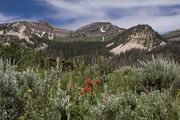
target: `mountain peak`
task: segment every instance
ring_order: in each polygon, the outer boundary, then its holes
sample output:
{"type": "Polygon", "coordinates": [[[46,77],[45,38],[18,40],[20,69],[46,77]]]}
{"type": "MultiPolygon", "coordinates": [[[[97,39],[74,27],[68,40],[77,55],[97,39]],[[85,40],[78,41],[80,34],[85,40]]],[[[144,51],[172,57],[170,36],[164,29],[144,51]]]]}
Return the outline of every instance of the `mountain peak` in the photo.
{"type": "Polygon", "coordinates": [[[114,49],[113,49],[110,51],[116,54],[120,54],[118,53],[124,52],[133,48],[144,49],[150,49],[157,45],[159,45],[161,44],[163,40],[159,34],[153,30],[151,26],[147,25],[137,25],[123,32],[118,35],[112,40],[114,44],[113,45],[114,49]]]}
{"type": "Polygon", "coordinates": [[[15,21],[17,22],[2,24],[0,26],[0,33],[1,37],[0,38],[3,39],[2,36],[9,36],[18,37],[21,41],[22,39],[29,43],[33,43],[33,42],[29,40],[34,36],[41,38],[44,37],[48,37],[46,38],[50,40],[54,39],[55,36],[58,36],[65,37],[70,35],[71,30],[67,30],[59,28],[54,27],[51,25],[46,21],[28,22],[30,21],[15,21]]]}
{"type": "Polygon", "coordinates": [[[140,24],[136,26],[134,26],[127,30],[134,32],[155,32],[152,27],[147,24],[140,24]]]}
{"type": "Polygon", "coordinates": [[[107,22],[93,22],[95,23],[91,23],[80,28],[75,31],[72,35],[73,38],[77,39],[81,39],[83,37],[84,40],[84,37],[102,37],[102,41],[104,41],[105,37],[107,37],[107,36],[111,38],[117,35],[125,30],[125,29],[119,27],[112,24],[113,23],[107,22]]]}

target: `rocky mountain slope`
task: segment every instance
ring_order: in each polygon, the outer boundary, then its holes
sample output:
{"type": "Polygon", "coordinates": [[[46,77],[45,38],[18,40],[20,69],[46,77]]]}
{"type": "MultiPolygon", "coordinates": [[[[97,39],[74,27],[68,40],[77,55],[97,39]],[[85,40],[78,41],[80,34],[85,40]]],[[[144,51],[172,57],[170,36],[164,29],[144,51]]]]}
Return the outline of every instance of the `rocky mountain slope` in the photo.
{"type": "Polygon", "coordinates": [[[24,40],[28,43],[34,44],[33,43],[33,41],[31,41],[31,38],[34,36],[41,38],[46,38],[50,40],[53,40],[55,36],[58,36],[65,37],[70,35],[71,30],[62,29],[54,27],[46,22],[45,21],[35,22],[18,21],[18,22],[2,24],[0,26],[0,42],[6,41],[12,38],[13,37],[15,37],[20,40],[24,40]]]}
{"type": "Polygon", "coordinates": [[[180,41],[180,30],[175,30],[171,31],[164,35],[163,36],[166,40],[171,41],[180,41]]]}
{"type": "Polygon", "coordinates": [[[109,51],[115,54],[119,54],[126,51],[130,50],[134,48],[141,49],[147,49],[149,50],[158,45],[166,44],[165,43],[164,41],[158,33],[153,30],[150,26],[146,25],[138,25],[126,30],[115,37],[112,40],[112,41],[106,46],[112,49],[109,51]]]}
{"type": "Polygon", "coordinates": [[[109,22],[96,22],[89,24],[78,29],[74,32],[72,33],[71,37],[76,40],[80,39],[84,39],[89,37],[100,38],[100,40],[105,41],[105,39],[112,39],[110,38],[114,37],[125,30],[124,28],[121,28],[112,24],[109,22]]]}

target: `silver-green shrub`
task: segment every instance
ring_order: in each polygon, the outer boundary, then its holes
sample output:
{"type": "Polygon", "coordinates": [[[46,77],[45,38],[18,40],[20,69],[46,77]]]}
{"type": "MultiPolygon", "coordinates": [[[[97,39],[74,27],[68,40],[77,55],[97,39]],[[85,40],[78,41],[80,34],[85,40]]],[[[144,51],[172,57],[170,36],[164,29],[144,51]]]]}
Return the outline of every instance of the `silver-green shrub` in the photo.
{"type": "Polygon", "coordinates": [[[169,92],[165,92],[161,93],[160,91],[154,91],[147,94],[145,94],[139,95],[132,92],[123,93],[121,94],[109,97],[107,100],[103,100],[98,102],[97,106],[93,106],[91,110],[94,116],[98,120],[178,120],[179,118],[177,105],[176,107],[173,103],[173,100],[169,92]]]}
{"type": "Polygon", "coordinates": [[[0,59],[0,113],[0,119],[4,120],[15,119],[25,120],[29,119],[36,120],[47,119],[51,118],[57,120],[61,118],[64,113],[62,113],[62,111],[66,111],[66,107],[64,104],[68,103],[67,102],[62,100],[67,99],[67,95],[65,95],[66,91],[62,91],[59,84],[59,75],[61,74],[61,70],[57,69],[52,69],[48,71],[42,73],[38,70],[29,70],[22,72],[17,71],[17,67],[16,65],[12,65],[11,66],[10,61],[4,61],[0,59]],[[60,100],[57,99],[60,97],[60,100]]]}
{"type": "Polygon", "coordinates": [[[173,89],[178,87],[180,85],[178,85],[180,81],[180,68],[179,64],[174,61],[174,60],[163,58],[160,57],[156,58],[153,57],[152,61],[148,61],[144,62],[140,61],[141,65],[141,66],[137,71],[134,77],[134,81],[136,82],[136,87],[137,91],[149,91],[156,90],[169,89],[173,90],[173,89]]]}

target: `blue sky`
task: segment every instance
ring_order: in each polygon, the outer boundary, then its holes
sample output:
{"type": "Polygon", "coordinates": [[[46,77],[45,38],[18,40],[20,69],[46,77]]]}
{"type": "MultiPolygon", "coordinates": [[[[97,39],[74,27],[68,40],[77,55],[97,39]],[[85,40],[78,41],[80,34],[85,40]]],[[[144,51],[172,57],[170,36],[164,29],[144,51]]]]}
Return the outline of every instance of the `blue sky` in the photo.
{"type": "Polygon", "coordinates": [[[180,0],[0,0],[0,23],[11,22],[21,20],[35,21],[42,20],[46,20],[51,24],[59,27],[66,28],[74,30],[82,26],[92,22],[99,21],[108,21],[116,25],[124,28],[128,28],[135,25],[140,24],[148,24],[152,26],[155,30],[161,33],[164,33],[171,30],[180,29],[180,0]]]}

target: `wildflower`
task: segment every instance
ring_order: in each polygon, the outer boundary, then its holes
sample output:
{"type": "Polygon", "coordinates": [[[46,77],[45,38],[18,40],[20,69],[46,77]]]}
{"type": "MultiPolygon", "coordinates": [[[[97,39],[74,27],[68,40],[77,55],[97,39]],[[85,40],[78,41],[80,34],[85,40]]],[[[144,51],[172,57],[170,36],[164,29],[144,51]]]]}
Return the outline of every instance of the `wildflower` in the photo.
{"type": "Polygon", "coordinates": [[[90,85],[91,89],[94,85],[93,81],[90,79],[89,79],[85,80],[85,81],[89,87],[90,85]]]}
{"type": "Polygon", "coordinates": [[[85,94],[92,90],[93,89],[89,86],[85,86],[81,91],[81,94],[85,94]]]}
{"type": "Polygon", "coordinates": [[[32,93],[32,90],[30,89],[27,90],[28,93],[32,93]]]}
{"type": "Polygon", "coordinates": [[[96,80],[96,85],[100,84],[101,82],[101,80],[96,80]]]}

